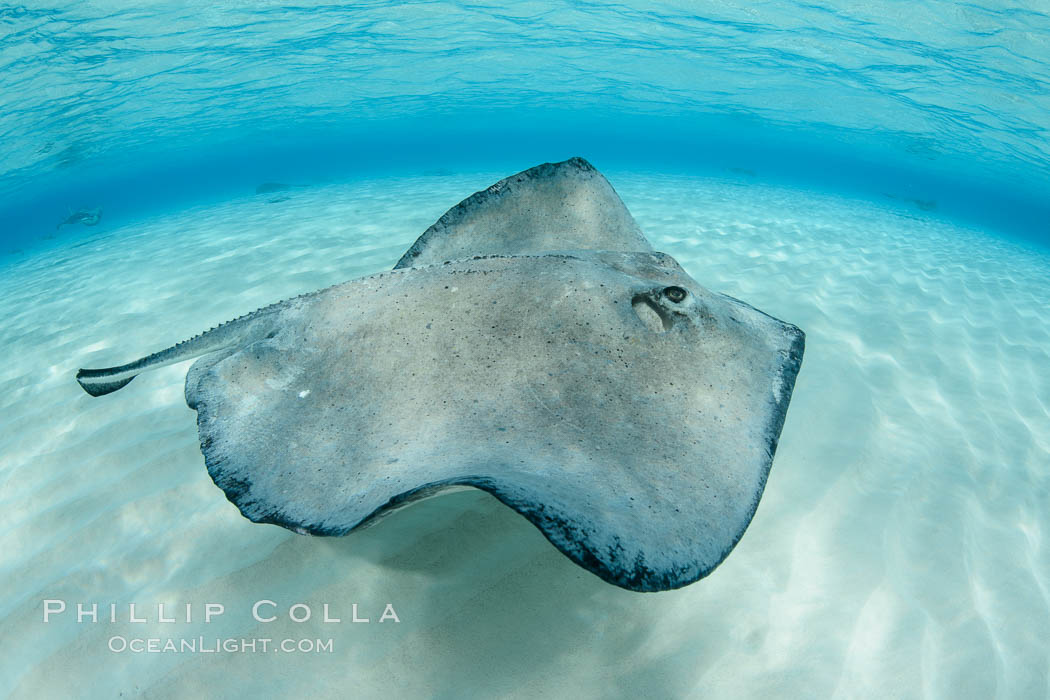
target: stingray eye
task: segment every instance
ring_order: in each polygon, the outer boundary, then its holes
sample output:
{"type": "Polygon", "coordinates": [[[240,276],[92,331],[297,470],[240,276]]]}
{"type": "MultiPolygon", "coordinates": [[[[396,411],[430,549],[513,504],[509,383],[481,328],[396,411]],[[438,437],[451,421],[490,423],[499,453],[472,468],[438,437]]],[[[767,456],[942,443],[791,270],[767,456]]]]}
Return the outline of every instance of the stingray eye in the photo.
{"type": "Polygon", "coordinates": [[[686,298],[687,292],[684,288],[677,286],[669,286],[663,290],[664,295],[671,301],[675,303],[680,303],[686,298]]]}

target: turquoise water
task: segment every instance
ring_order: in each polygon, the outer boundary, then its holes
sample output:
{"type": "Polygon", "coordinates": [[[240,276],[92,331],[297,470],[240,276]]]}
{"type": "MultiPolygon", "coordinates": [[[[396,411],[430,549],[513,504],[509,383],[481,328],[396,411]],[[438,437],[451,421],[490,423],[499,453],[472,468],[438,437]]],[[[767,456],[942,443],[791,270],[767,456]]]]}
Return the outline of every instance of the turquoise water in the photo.
{"type": "Polygon", "coordinates": [[[251,4],[70,2],[0,8],[0,469],[0,697],[288,697],[851,698],[1046,698],[1050,683],[1050,10],[1033,3],[567,3],[251,4]],[[144,375],[114,397],[89,399],[72,380],[78,366],[114,366],[269,303],[390,267],[421,232],[460,199],[521,168],[574,155],[586,156],[606,175],[649,238],[706,287],[744,300],[807,331],[807,351],[765,494],[751,526],[733,553],[710,577],[678,591],[641,595],[611,587],[562,557],[524,518],[474,490],[427,500],[346,538],[312,538],[246,521],[208,478],[183,390],[186,363],[144,375]],[[333,639],[334,650],[322,654],[117,653],[108,646],[115,637],[333,639]],[[116,623],[40,619],[47,599],[119,606],[116,623]],[[319,606],[348,621],[353,602],[374,620],[387,602],[396,605],[401,624],[323,624],[319,606]],[[277,602],[280,619],[260,625],[249,612],[263,598],[277,602]],[[72,210],[97,207],[101,221],[55,228],[72,210]],[[285,613],[296,602],[312,605],[315,619],[295,624],[285,613]],[[206,602],[224,603],[228,611],[211,624],[200,619],[206,602]],[[160,622],[157,604],[180,610],[176,623],[160,622]],[[293,187],[256,195],[268,181],[293,187]],[[132,602],[148,621],[129,621],[132,602]]]}
{"type": "Polygon", "coordinates": [[[103,203],[109,220],[204,197],[249,191],[261,179],[322,180],[347,173],[408,168],[434,170],[498,164],[510,169],[581,154],[606,167],[622,164],[688,172],[733,168],[772,179],[934,204],[937,211],[1045,242],[1050,211],[1050,14],[1039,2],[843,2],[519,3],[251,3],[151,2],[139,7],[79,1],[0,6],[0,139],[0,210],[5,248],[25,248],[70,207],[103,203]]]}

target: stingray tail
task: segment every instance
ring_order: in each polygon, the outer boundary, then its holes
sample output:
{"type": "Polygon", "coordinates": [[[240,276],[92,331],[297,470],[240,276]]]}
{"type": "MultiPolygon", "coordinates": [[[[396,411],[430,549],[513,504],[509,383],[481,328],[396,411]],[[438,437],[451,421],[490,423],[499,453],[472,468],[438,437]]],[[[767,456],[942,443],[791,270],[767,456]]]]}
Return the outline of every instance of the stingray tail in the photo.
{"type": "Polygon", "coordinates": [[[125,386],[133,380],[137,374],[131,374],[125,377],[121,376],[129,365],[105,369],[80,369],[75,377],[85,392],[94,397],[102,396],[117,390],[125,386]]]}
{"type": "Polygon", "coordinates": [[[79,369],[76,375],[76,380],[86,393],[94,397],[102,396],[114,392],[130,383],[138,374],[194,358],[223,348],[230,344],[231,338],[224,342],[209,342],[209,336],[223,327],[220,327],[162,351],[121,366],[99,369],[79,369]]]}
{"type": "Polygon", "coordinates": [[[90,395],[96,397],[114,392],[130,383],[138,374],[174,364],[247,343],[263,337],[270,330],[272,313],[280,307],[280,303],[233,320],[159,352],[124,365],[101,369],[80,369],[76,375],[77,383],[90,395]]]}

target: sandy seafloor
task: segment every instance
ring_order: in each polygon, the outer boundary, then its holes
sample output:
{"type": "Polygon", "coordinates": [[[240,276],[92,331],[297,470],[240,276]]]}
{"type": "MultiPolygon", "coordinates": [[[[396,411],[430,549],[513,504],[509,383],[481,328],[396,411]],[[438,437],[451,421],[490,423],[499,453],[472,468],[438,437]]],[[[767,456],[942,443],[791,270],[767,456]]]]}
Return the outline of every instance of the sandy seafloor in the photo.
{"type": "Polygon", "coordinates": [[[194,413],[182,402],[186,363],[143,376],[115,395],[91,400],[73,381],[75,369],[124,363],[275,300],[390,267],[414,238],[451,205],[508,173],[492,172],[350,182],[292,190],[285,202],[257,196],[175,212],[116,229],[65,233],[46,249],[3,259],[0,277],[0,693],[20,698],[101,697],[391,697],[1046,698],[1050,678],[1050,254],[936,218],[900,201],[865,202],[759,184],[613,171],[606,173],[657,248],[674,255],[698,281],[802,327],[808,334],[806,355],[767,489],[754,521],[735,552],[709,578],[678,591],[643,595],[616,589],[569,562],[522,518],[482,492],[470,491],[427,500],[346,538],[310,538],[244,520],[208,478],[198,447],[194,413]],[[332,654],[116,654],[106,644],[113,637],[333,639],[332,654]],[[47,598],[123,605],[119,623],[76,624],[70,613],[44,625],[41,602],[47,598]],[[254,623],[250,604],[261,599],[313,605],[315,620],[254,623]],[[156,603],[196,605],[193,623],[157,623],[156,603]],[[205,602],[224,603],[227,613],[206,626],[199,622],[205,602]],[[128,602],[145,607],[149,624],[127,623],[128,602]],[[386,602],[394,604],[401,623],[376,623],[386,602]],[[326,601],[342,624],[317,621],[326,601]],[[347,622],[354,602],[370,624],[347,622]]]}

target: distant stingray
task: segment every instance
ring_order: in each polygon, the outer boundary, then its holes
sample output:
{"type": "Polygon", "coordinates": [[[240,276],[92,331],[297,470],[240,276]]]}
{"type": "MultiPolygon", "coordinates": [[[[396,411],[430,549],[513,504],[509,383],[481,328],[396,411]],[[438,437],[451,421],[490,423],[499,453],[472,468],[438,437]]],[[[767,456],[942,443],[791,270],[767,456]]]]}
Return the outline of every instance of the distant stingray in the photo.
{"type": "Polygon", "coordinates": [[[736,545],[755,512],[767,478],[803,353],[804,335],[799,329],[698,284],[668,255],[654,251],[608,182],[589,163],[578,158],[526,170],[477,193],[450,210],[409,248],[395,269],[273,304],[126,366],[78,371],[77,380],[94,397],[117,390],[144,371],[199,357],[186,374],[185,400],[198,414],[200,444],[210,476],[247,518],[317,535],[343,535],[420,497],[458,486],[484,489],[528,519],[566,556],[607,581],[634,591],[661,591],[686,585],[711,572],[736,545]]]}
{"type": "Polygon", "coordinates": [[[60,228],[65,225],[70,225],[79,223],[88,226],[93,226],[98,224],[102,215],[102,208],[88,209],[84,208],[71,213],[63,220],[56,225],[56,229],[60,228]]]}
{"type": "Polygon", "coordinates": [[[287,191],[294,188],[296,186],[290,184],[275,182],[265,182],[256,186],[255,191],[256,194],[267,194],[287,191]]]}

